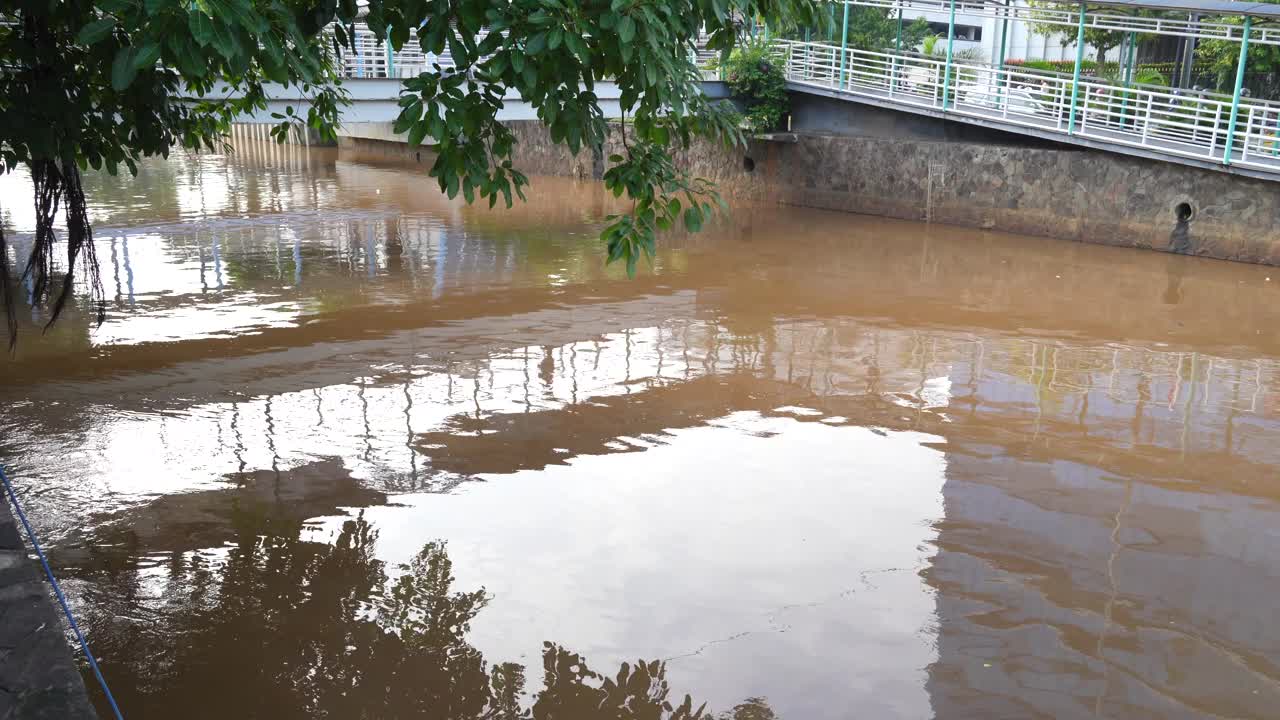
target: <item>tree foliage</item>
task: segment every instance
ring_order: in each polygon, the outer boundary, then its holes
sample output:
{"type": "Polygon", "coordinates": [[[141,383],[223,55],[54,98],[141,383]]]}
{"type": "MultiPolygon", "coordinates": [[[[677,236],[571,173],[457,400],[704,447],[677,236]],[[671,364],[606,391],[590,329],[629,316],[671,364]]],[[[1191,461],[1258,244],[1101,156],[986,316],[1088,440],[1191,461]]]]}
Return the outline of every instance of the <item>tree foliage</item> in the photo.
{"type": "MultiPolygon", "coordinates": [[[[266,108],[267,83],[301,87],[312,99],[307,123],[332,136],[343,94],[328,58],[332,52],[319,31],[325,14],[295,3],[254,0],[98,0],[16,0],[0,19],[0,173],[27,165],[33,180],[37,223],[32,253],[22,266],[21,276],[32,281],[36,298],[53,302],[50,322],[55,321],[71,294],[77,263],[82,261],[102,318],[102,294],[80,173],[89,167],[116,174],[122,164],[135,174],[140,157],[167,154],[172,147],[213,148],[221,143],[233,120],[245,113],[266,108]],[[55,290],[54,225],[61,208],[65,218],[67,247],[61,287],[55,290]]],[[[17,337],[7,248],[0,228],[0,293],[3,297],[11,347],[17,337]]]]}
{"type": "Polygon", "coordinates": [[[763,41],[752,41],[734,50],[724,65],[724,75],[733,97],[742,107],[745,113],[744,124],[750,133],[765,133],[778,130],[782,119],[789,109],[785,73],[780,60],[772,55],[769,44],[763,41]]]}
{"type": "MultiPolygon", "coordinates": [[[[885,9],[862,6],[850,6],[847,44],[851,47],[862,50],[879,52],[891,47],[895,47],[898,41],[898,18],[885,9]]],[[[909,23],[904,21],[902,27],[901,47],[905,50],[917,48],[929,33],[929,26],[924,17],[919,17],[909,23]]]]}
{"type": "MultiPolygon", "coordinates": [[[[1240,43],[1235,41],[1207,39],[1198,42],[1195,51],[1196,67],[1203,66],[1211,76],[1216,90],[1230,92],[1234,90],[1235,77],[1240,54],[1240,43]]],[[[1246,73],[1273,73],[1280,72],[1280,47],[1268,44],[1254,43],[1249,46],[1246,64],[1246,73]]],[[[1215,17],[1215,22],[1238,25],[1244,21],[1239,17],[1215,17]]],[[[1280,0],[1261,0],[1265,2],[1276,2],[1280,0]]]]}
{"type": "MultiPolygon", "coordinates": [[[[431,138],[439,153],[429,173],[449,196],[510,203],[528,181],[513,164],[514,136],[496,118],[509,91],[530,103],[555,140],[575,151],[602,148],[609,126],[595,91],[602,79],[617,82],[631,138],[614,167],[616,182],[634,201],[634,212],[613,219],[604,232],[611,260],[623,260],[630,270],[654,244],[662,209],[703,186],[673,167],[670,154],[701,136],[729,144],[743,141],[732,113],[702,96],[692,50],[701,28],[710,35],[706,46],[728,54],[737,42],[736,18],[757,16],[780,26],[818,24],[813,0],[371,0],[361,8],[355,0],[14,0],[0,16],[0,172],[28,165],[37,184],[37,243],[21,270],[45,295],[55,271],[53,223],[61,206],[66,215],[68,249],[61,289],[53,295],[52,323],[70,294],[76,262],[82,257],[100,309],[102,298],[79,172],[90,167],[116,172],[121,164],[134,173],[139,157],[167,154],[171,147],[204,148],[220,146],[236,117],[265,109],[268,90],[280,86],[300,89],[309,99],[307,114],[282,116],[272,132],[279,141],[299,122],[332,138],[346,98],[332,60],[354,42],[353,23],[360,17],[396,50],[413,40],[427,53],[450,52],[456,68],[436,68],[404,81],[396,127],[417,144],[431,138]]],[[[9,271],[3,266],[0,276],[12,344],[16,337],[9,271]]],[[[9,259],[0,234],[0,258],[9,259]]]]}
{"type": "MultiPolygon", "coordinates": [[[[1084,34],[1085,43],[1095,50],[1097,62],[1103,63],[1108,52],[1122,43],[1125,37],[1125,32],[1086,26],[1084,34]]],[[[1075,46],[1078,36],[1078,30],[1075,26],[1044,21],[1032,21],[1029,26],[1034,33],[1049,37],[1057,37],[1067,46],[1075,46]]],[[[1032,17],[1048,18],[1049,13],[1036,13],[1035,10],[1059,12],[1063,11],[1073,13],[1079,12],[1080,4],[1065,3],[1042,0],[1030,0],[1030,5],[1033,9],[1032,17]]],[[[1154,11],[1141,10],[1131,14],[1147,17],[1154,16],[1154,11]]],[[[1139,39],[1144,39],[1146,35],[1138,35],[1139,39]]],[[[1113,8],[1109,12],[1116,13],[1113,8]]]]}

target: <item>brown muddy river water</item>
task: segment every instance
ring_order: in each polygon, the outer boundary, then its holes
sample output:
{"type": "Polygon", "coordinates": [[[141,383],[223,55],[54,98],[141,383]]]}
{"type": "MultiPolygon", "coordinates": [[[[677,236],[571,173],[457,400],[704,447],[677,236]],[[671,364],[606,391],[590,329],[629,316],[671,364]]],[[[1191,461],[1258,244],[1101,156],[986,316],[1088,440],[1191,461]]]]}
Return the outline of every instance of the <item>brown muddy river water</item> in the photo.
{"type": "MultiPolygon", "coordinates": [[[[703,704],[717,718],[1276,718],[1280,701],[1280,277],[1275,269],[791,208],[741,208],[700,235],[667,237],[654,266],[632,281],[605,267],[595,232],[611,205],[597,185],[536,177],[529,204],[500,213],[444,200],[421,170],[323,151],[251,146],[238,156],[172,157],[132,179],[93,178],[90,184],[110,313],[93,329],[83,303],[44,337],[30,331],[40,312],[23,309],[26,331],[16,356],[0,361],[0,447],[127,718],[687,718],[703,704]]],[[[23,201],[5,202],[6,222],[19,232],[30,228],[23,201]]],[[[5,197],[28,197],[10,178],[5,197]]]]}

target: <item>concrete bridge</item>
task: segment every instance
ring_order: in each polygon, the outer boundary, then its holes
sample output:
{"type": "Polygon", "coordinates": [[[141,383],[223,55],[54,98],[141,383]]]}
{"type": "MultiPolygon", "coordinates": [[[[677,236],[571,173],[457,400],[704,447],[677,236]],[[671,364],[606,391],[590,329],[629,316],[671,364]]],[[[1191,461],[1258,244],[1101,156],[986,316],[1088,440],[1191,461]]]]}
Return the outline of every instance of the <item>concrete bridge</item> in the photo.
{"type": "MultiPolygon", "coordinates": [[[[402,80],[398,77],[355,77],[344,79],[344,86],[350,94],[351,105],[343,111],[339,136],[358,139],[398,142],[407,142],[407,134],[396,134],[393,129],[394,121],[400,111],[398,101],[402,80]]],[[[290,105],[295,111],[308,106],[308,99],[297,89],[277,86],[268,90],[268,100],[266,109],[245,117],[240,124],[263,126],[257,130],[265,135],[265,126],[277,122],[272,117],[273,113],[283,114],[290,105]]],[[[505,121],[537,120],[536,110],[514,92],[508,92],[503,101],[505,106],[498,112],[498,120],[505,121]]],[[[615,82],[596,83],[595,90],[605,117],[620,117],[622,113],[619,103],[620,91],[615,82]]],[[[703,83],[703,92],[711,98],[728,98],[728,90],[723,82],[707,81],[703,83]]],[[[225,88],[219,97],[228,94],[225,88]]]]}
{"type": "Polygon", "coordinates": [[[1276,180],[1280,178],[1280,102],[1251,98],[1243,85],[1250,46],[1280,46],[1280,5],[1216,0],[1093,0],[1050,7],[1032,6],[1022,0],[844,0],[840,43],[803,40],[775,40],[773,46],[794,91],[832,96],[842,100],[1100,150],[1276,180]],[[1136,83],[1138,38],[1176,38],[1192,49],[1199,39],[1239,44],[1232,93],[1136,83]],[[1032,25],[1042,35],[1055,29],[1075,42],[1073,72],[1068,74],[1005,64],[1010,24],[1032,25]],[[874,51],[849,47],[850,6],[879,9],[898,19],[898,36],[894,47],[874,51]],[[955,56],[957,15],[999,29],[1000,43],[990,63],[955,56]],[[1091,77],[1083,74],[1087,29],[1122,38],[1116,78],[1095,70],[1091,77]],[[946,18],[946,51],[926,54],[903,45],[902,28],[905,18],[946,18]]]}
{"type": "MultiPolygon", "coordinates": [[[[1245,63],[1239,61],[1232,94],[1135,82],[1137,38],[1163,37],[1238,42],[1242,61],[1252,45],[1280,45],[1280,5],[1223,0],[1095,0],[1051,8],[1032,7],[1023,0],[846,0],[831,4],[831,16],[841,18],[840,43],[797,39],[776,39],[771,42],[794,93],[829,96],[847,102],[1109,152],[1280,181],[1280,102],[1249,97],[1244,87],[1245,63]],[[1074,35],[1075,69],[1069,74],[1006,64],[1006,45],[1010,23],[1035,24],[1037,33],[1058,25],[1068,41],[1074,35]],[[873,51],[849,46],[850,7],[874,8],[898,19],[899,35],[894,47],[873,51]],[[999,27],[1000,48],[991,62],[963,59],[955,54],[957,16],[999,27]],[[1083,71],[1086,29],[1123,35],[1118,79],[1087,74],[1083,71]],[[924,54],[902,44],[902,24],[905,18],[946,19],[945,53],[924,54]]],[[[412,40],[397,52],[363,26],[356,26],[355,49],[344,54],[341,67],[353,104],[344,114],[343,136],[396,142],[404,138],[391,132],[402,78],[454,65],[450,56],[423,53],[412,40]]],[[[267,111],[248,122],[270,122],[270,113],[307,103],[297,92],[274,92],[267,111]]],[[[503,120],[529,120],[537,117],[532,108],[513,93],[498,117],[503,120]]],[[[617,85],[603,82],[596,87],[606,117],[620,116],[617,85]]],[[[727,95],[722,83],[708,82],[704,90],[717,98],[727,95]]],[[[712,58],[704,49],[698,51],[701,62],[712,58]]]]}

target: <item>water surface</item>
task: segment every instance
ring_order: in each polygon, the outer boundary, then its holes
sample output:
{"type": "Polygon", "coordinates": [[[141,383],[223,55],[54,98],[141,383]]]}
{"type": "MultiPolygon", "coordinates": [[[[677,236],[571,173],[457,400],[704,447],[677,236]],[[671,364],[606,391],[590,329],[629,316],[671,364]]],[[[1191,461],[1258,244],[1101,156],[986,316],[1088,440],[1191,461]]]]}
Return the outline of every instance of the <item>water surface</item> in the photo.
{"type": "MultiPolygon", "coordinates": [[[[535,177],[530,203],[500,213],[445,200],[421,168],[326,151],[249,145],[236,155],[179,156],[146,164],[138,178],[88,180],[109,304],[106,323],[94,328],[85,298],[43,337],[40,309],[24,308],[20,351],[0,363],[0,449],[71,593],[113,689],[129,718],[676,717],[793,718],[1271,718],[1280,696],[1280,492],[1279,291],[1272,269],[793,208],[744,207],[699,235],[665,237],[657,260],[632,281],[604,265],[595,232],[613,205],[597,185],[535,177]]],[[[20,203],[4,204],[5,222],[20,235],[31,225],[20,203]]],[[[26,197],[10,177],[5,196],[26,197]]]]}

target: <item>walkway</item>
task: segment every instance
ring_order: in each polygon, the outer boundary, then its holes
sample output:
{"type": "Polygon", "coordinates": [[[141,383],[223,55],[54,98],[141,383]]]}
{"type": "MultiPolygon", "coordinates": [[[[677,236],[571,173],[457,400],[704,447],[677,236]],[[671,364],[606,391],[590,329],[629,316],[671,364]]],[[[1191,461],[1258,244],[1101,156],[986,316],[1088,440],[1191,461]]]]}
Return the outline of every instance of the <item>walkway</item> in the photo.
{"type": "Polygon", "coordinates": [[[1074,93],[1071,75],[953,60],[948,73],[946,58],[910,52],[874,52],[849,49],[842,55],[840,47],[829,43],[779,40],[773,42],[793,88],[890,108],[1138,156],[1224,170],[1280,181],[1280,103],[1243,98],[1233,127],[1231,120],[1231,96],[1207,92],[1179,94],[1168,87],[1111,83],[1097,78],[1082,78],[1074,93]]]}
{"type": "Polygon", "coordinates": [[[56,610],[45,581],[35,562],[31,561],[6,499],[0,501],[0,720],[90,720],[97,717],[91,706],[69,645],[63,632],[62,618],[56,610]]]}

